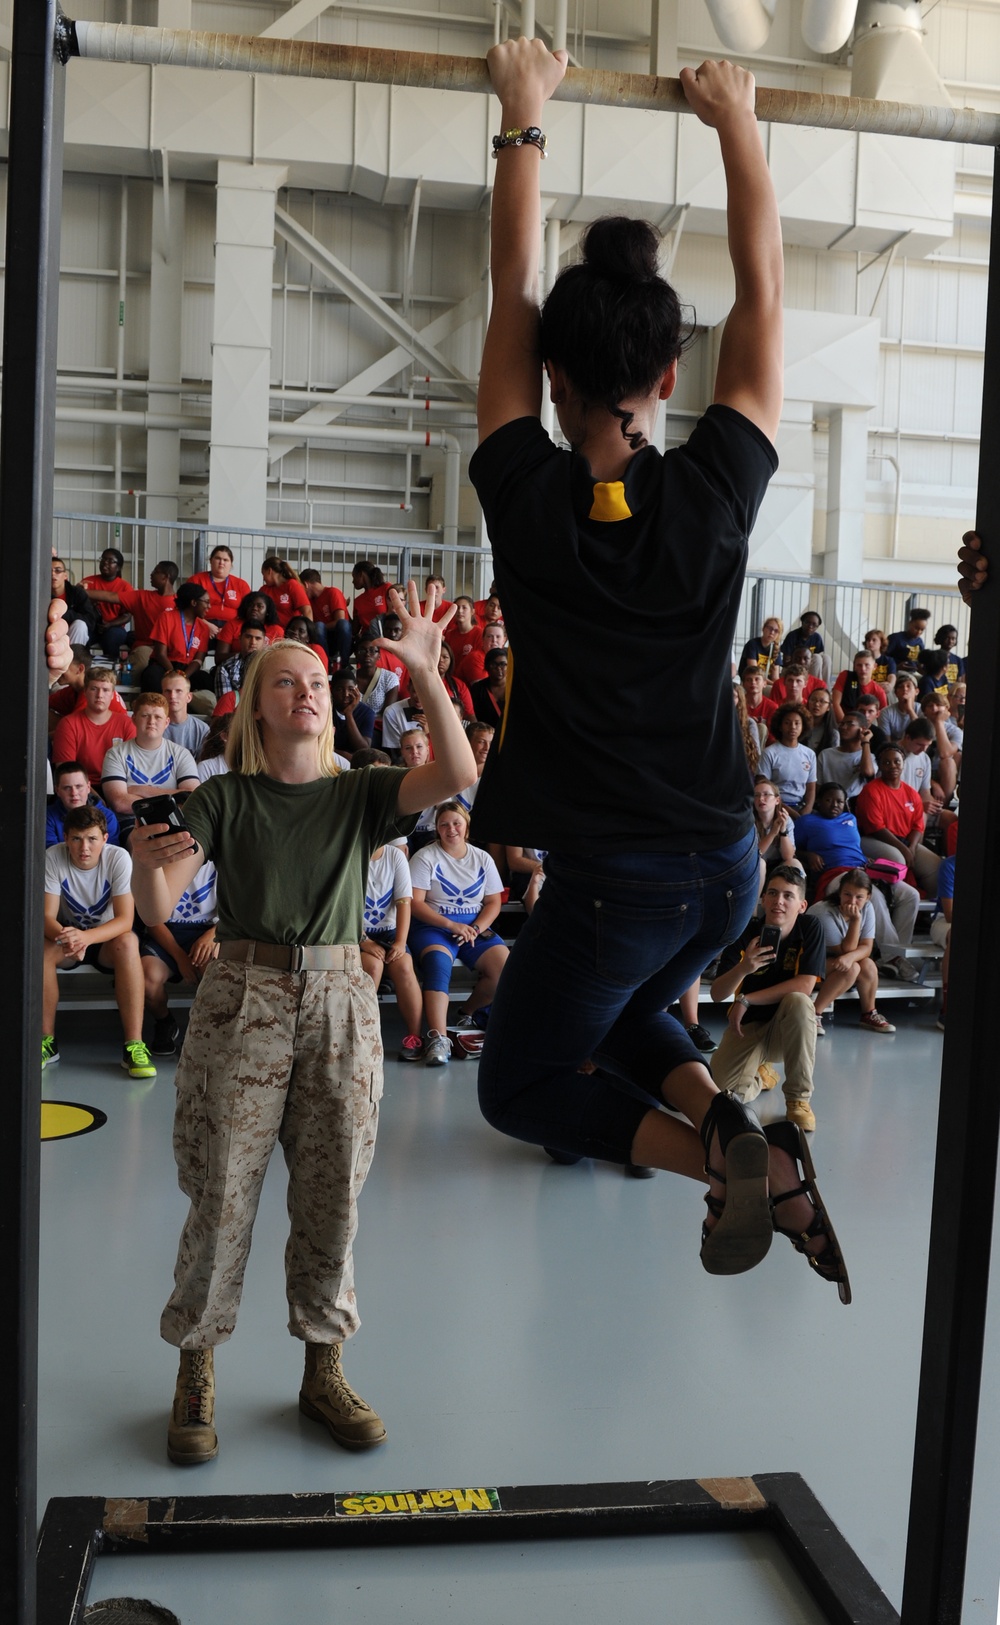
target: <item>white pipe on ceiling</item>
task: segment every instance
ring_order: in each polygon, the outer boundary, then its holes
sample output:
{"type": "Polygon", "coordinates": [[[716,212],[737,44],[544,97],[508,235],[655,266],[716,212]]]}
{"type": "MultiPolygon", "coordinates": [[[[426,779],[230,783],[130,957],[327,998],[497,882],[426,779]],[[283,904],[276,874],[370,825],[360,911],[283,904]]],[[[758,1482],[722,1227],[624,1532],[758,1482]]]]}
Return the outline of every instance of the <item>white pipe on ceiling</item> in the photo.
{"type": "Polygon", "coordinates": [[[859,0],[802,0],[801,30],[803,38],[808,47],[818,54],[829,55],[838,51],[847,43],[854,25],[859,0]]]}
{"type": "Polygon", "coordinates": [[[743,52],[759,50],[767,41],[775,12],[776,0],[705,0],[715,29],[722,44],[731,50],[743,52]]]}

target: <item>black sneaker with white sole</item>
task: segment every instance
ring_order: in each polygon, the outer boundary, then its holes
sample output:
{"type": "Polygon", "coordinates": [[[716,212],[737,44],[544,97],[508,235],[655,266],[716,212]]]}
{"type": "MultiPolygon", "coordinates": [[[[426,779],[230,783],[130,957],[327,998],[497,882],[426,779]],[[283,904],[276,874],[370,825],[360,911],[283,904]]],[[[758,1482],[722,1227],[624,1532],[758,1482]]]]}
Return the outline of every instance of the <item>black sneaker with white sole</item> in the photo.
{"type": "Polygon", "coordinates": [[[711,1053],[717,1049],[717,1044],[710,1033],[700,1023],[696,1023],[686,1029],[688,1035],[700,1052],[711,1053]]]}

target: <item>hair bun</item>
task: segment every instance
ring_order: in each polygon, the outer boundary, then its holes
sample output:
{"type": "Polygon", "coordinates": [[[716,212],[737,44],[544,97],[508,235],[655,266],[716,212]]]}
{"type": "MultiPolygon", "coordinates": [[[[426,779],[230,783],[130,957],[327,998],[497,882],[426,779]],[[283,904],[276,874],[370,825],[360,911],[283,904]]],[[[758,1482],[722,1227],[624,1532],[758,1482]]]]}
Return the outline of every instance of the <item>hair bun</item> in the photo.
{"type": "Polygon", "coordinates": [[[658,278],[659,236],[647,221],[625,217],[604,217],[590,225],[583,238],[584,261],[592,272],[609,281],[623,283],[644,283],[658,278]]]}

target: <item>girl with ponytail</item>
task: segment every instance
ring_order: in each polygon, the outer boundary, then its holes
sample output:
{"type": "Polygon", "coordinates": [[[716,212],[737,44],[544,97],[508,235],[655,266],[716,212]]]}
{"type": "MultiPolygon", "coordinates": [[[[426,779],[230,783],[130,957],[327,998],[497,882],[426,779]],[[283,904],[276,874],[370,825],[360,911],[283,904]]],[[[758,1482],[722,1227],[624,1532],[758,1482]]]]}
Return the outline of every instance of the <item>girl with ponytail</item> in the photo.
{"type": "MultiPolygon", "coordinates": [[[[540,166],[546,105],[565,73],[566,54],[522,38],[493,47],[487,59],[501,110],[491,228],[493,301],[482,361],[478,407],[480,443],[470,469],[488,525],[511,653],[504,724],[486,763],[474,810],[474,840],[544,847],[546,884],[499,980],[480,1066],[480,1106],[494,1127],[571,1159],[586,1155],[710,1178],[701,1259],[709,1273],[737,1274],[762,1260],[772,1238],[771,1200],[786,1232],[796,1230],[821,1275],[848,1291],[842,1259],[817,1197],[799,1125],[788,1122],[763,1130],[741,1099],[719,1092],[688,1034],[664,1011],[748,923],[757,896],[757,848],[748,771],[728,676],[750,531],[777,461],[772,443],[782,407],[782,245],[777,207],[754,114],[754,78],[725,61],[680,74],[692,112],[718,133],[729,188],[728,227],[737,296],[720,347],[714,400],[685,444],[661,456],[654,443],[657,414],[674,389],[686,331],[678,295],[658,273],[658,235],[643,220],[600,219],[584,234],[582,262],[563,270],[539,312],[540,166]],[[597,630],[617,648],[614,683],[601,663],[578,660],[597,630]],[[554,444],[540,423],[543,370],[566,446],[554,444]],[[689,1122],[656,1109],[666,1100],[689,1122]]],[[[760,992],[736,1002],[729,1022],[737,1029],[760,992]]]]}

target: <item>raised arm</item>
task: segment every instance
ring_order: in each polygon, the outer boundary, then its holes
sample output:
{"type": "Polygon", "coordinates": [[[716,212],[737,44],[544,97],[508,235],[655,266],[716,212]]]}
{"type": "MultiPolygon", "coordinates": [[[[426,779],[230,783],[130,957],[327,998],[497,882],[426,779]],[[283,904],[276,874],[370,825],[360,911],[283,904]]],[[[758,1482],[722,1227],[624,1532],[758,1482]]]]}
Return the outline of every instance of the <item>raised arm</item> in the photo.
{"type": "MultiPolygon", "coordinates": [[[[493,300],[481,366],[478,399],[479,436],[481,441],[506,422],[540,413],[542,387],[539,342],[538,276],[540,251],[540,151],[535,145],[505,146],[497,155],[491,219],[491,273],[493,300]]],[[[501,133],[543,126],[544,106],[566,71],[566,52],[550,53],[540,40],[521,38],[493,46],[487,57],[492,83],[501,104],[501,133]]]]}
{"type": "Polygon", "coordinates": [[[700,119],[718,132],[727,183],[728,238],[736,285],[736,299],[726,323],[720,349],[714,401],[740,411],[773,441],[778,427],[783,399],[783,260],[779,212],[754,110],[754,78],[749,72],[728,62],[707,61],[696,70],[682,68],[680,76],[687,100],[700,119]]]}
{"type": "Polygon", "coordinates": [[[381,637],[378,646],[390,649],[407,665],[413,690],[421,701],[434,748],[435,761],[410,770],[402,781],[397,801],[397,812],[402,815],[413,814],[448,798],[472,783],[476,777],[476,763],[464,730],[437,670],[443,632],[454,616],[454,607],[436,624],[432,617],[438,602],[437,588],[431,588],[423,612],[416,586],[413,581],[408,582],[406,602],[393,588],[388,595],[391,607],[403,622],[403,636],[397,643],[381,637]]]}

